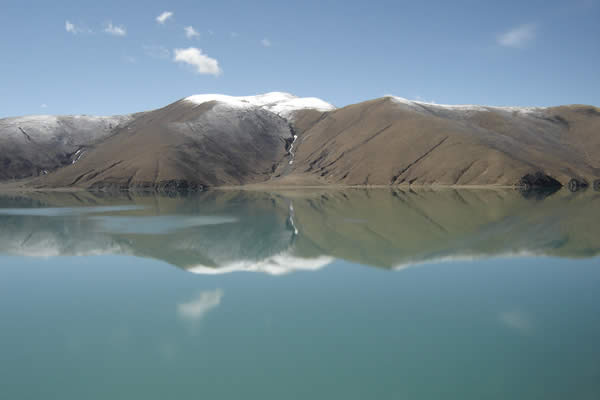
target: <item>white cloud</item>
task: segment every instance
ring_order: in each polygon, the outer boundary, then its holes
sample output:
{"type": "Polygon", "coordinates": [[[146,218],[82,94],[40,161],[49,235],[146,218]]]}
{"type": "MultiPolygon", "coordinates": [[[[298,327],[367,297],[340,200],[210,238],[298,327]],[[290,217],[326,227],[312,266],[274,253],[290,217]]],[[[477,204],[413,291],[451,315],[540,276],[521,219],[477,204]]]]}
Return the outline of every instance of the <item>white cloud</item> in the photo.
{"type": "Polygon", "coordinates": [[[272,44],[270,40],[266,38],[262,39],[261,42],[262,46],[267,47],[271,47],[272,44]]]}
{"type": "Polygon", "coordinates": [[[133,56],[125,55],[124,57],[123,55],[123,60],[127,63],[133,64],[137,62],[137,59],[134,57],[133,56]]]}
{"type": "Polygon", "coordinates": [[[74,25],[76,24],[72,23],[68,20],[66,20],[65,23],[65,31],[73,34],[84,33],[91,33],[93,32],[89,29],[82,26],[74,25]]]}
{"type": "Polygon", "coordinates": [[[48,105],[44,103],[40,105],[40,107],[45,109],[46,107],[47,109],[48,105]]]}
{"type": "Polygon", "coordinates": [[[199,37],[201,35],[191,26],[186,26],[188,27],[184,27],[186,37],[191,39],[195,37],[199,37]]]}
{"type": "Polygon", "coordinates": [[[177,306],[177,311],[180,317],[187,319],[196,321],[200,320],[210,311],[220,305],[224,293],[220,288],[213,291],[204,291],[199,293],[195,298],[188,302],[179,304],[177,306]]]}
{"type": "Polygon", "coordinates": [[[76,29],[74,24],[73,24],[67,20],[65,22],[65,30],[68,32],[73,33],[77,33],[76,29]]]}
{"type": "Polygon", "coordinates": [[[170,58],[170,53],[169,49],[165,48],[164,46],[156,45],[144,45],[142,47],[146,55],[150,56],[149,57],[161,59],[166,59],[170,58]]]}
{"type": "Polygon", "coordinates": [[[156,20],[159,24],[163,24],[174,15],[174,13],[170,11],[165,11],[158,16],[157,15],[156,20]]]}
{"type": "Polygon", "coordinates": [[[194,67],[195,71],[199,74],[207,74],[217,76],[222,73],[217,60],[210,57],[204,54],[201,49],[192,47],[185,49],[174,49],[174,56],[173,61],[176,62],[186,63],[194,67]]]}
{"type": "Polygon", "coordinates": [[[535,39],[537,28],[535,24],[525,24],[514,28],[498,36],[497,40],[498,44],[505,47],[518,48],[522,48],[524,47],[535,39]]]}
{"type": "Polygon", "coordinates": [[[121,25],[119,26],[114,25],[109,21],[104,30],[104,32],[115,36],[126,36],[127,32],[125,27],[121,25]]]}

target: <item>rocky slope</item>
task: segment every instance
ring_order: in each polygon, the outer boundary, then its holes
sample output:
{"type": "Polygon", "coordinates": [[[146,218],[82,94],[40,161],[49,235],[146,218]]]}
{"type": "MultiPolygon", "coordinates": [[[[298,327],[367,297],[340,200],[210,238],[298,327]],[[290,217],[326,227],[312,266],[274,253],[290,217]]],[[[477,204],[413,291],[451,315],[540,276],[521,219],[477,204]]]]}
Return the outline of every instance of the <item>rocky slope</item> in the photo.
{"type": "Polygon", "coordinates": [[[0,119],[0,180],[18,179],[46,174],[54,170],[71,164],[93,148],[94,144],[106,137],[119,126],[132,120],[134,116],[129,115],[109,117],[82,116],[31,116],[0,119]]]}
{"type": "Polygon", "coordinates": [[[331,105],[316,98],[300,98],[277,92],[258,96],[236,97],[220,95],[200,95],[188,97],[161,109],[130,116],[106,118],[60,117],[35,117],[0,120],[1,180],[40,176],[26,184],[38,188],[58,188],[69,187],[93,189],[195,190],[207,187],[254,184],[283,185],[494,185],[559,186],[573,183],[575,189],[586,184],[600,186],[600,109],[590,106],[568,106],[545,108],[450,106],[411,101],[390,96],[336,109],[331,105]]]}

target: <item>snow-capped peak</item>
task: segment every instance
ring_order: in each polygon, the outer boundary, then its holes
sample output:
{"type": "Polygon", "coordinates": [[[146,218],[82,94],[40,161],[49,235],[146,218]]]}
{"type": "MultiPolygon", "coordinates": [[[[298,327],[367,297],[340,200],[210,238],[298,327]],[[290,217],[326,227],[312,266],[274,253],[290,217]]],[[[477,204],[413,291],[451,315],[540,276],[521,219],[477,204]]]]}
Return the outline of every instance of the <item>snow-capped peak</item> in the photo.
{"type": "Polygon", "coordinates": [[[269,93],[253,96],[237,96],[239,97],[217,94],[210,94],[196,95],[185,98],[184,100],[196,104],[201,104],[206,102],[215,101],[226,105],[233,108],[246,108],[259,107],[267,110],[287,119],[291,117],[295,111],[306,109],[312,109],[320,111],[330,111],[336,108],[333,105],[315,97],[300,98],[288,93],[280,92],[271,92],[269,93]]]}
{"type": "Polygon", "coordinates": [[[472,105],[450,105],[427,102],[415,100],[410,100],[397,96],[387,95],[387,97],[397,103],[406,105],[412,108],[421,109],[424,107],[442,110],[459,111],[496,111],[517,112],[527,114],[545,110],[541,107],[522,107],[494,106],[472,105]]]}

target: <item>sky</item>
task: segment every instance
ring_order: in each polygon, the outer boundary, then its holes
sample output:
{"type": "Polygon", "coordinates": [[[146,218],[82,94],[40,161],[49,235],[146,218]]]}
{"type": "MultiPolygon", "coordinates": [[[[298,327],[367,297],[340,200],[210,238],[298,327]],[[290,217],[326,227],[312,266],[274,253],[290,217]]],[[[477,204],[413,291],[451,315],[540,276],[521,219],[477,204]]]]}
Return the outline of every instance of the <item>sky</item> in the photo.
{"type": "Polygon", "coordinates": [[[193,94],[212,93],[251,95],[275,91],[322,98],[339,107],[387,95],[443,104],[466,104],[540,106],[567,104],[600,104],[600,0],[542,1],[378,1],[374,0],[314,1],[156,1],[152,0],[52,1],[3,0],[0,9],[0,117],[34,114],[73,114],[112,115],[155,109],[193,94]]]}

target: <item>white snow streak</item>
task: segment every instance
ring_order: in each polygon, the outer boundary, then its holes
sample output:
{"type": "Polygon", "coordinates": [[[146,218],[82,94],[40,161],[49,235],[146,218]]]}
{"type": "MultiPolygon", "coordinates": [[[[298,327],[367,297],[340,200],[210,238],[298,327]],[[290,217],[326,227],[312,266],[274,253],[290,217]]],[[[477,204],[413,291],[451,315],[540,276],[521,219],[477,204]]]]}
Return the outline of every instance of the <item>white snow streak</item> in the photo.
{"type": "Polygon", "coordinates": [[[81,159],[81,158],[85,152],[80,149],[79,150],[78,149],[74,155],[76,157],[73,159],[72,164],[74,164],[81,159]]]}
{"type": "Polygon", "coordinates": [[[290,158],[289,165],[292,165],[294,161],[294,156],[293,147],[298,137],[299,136],[295,135],[293,136],[293,140],[290,146],[289,151],[290,158]]]}

